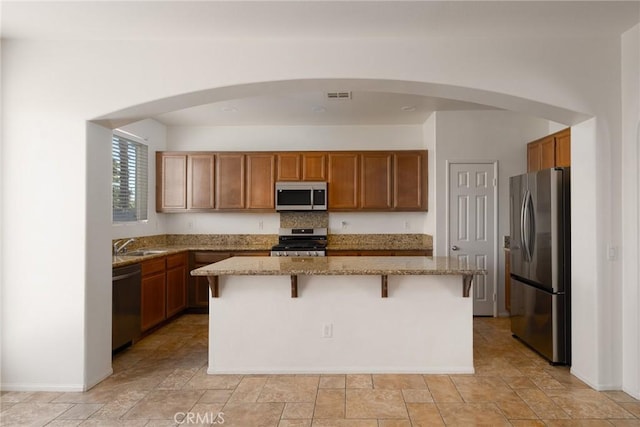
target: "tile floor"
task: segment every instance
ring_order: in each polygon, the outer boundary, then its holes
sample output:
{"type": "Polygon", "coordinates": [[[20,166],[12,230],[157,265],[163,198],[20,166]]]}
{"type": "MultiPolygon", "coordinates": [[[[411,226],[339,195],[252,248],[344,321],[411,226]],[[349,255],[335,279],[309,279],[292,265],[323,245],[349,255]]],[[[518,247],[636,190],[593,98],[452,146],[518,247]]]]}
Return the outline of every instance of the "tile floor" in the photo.
{"type": "Polygon", "coordinates": [[[1,426],[134,426],[217,425],[249,427],[267,426],[282,427],[355,427],[359,426],[388,427],[455,425],[520,426],[640,426],[640,402],[621,392],[596,392],[571,375],[566,367],[553,367],[510,336],[508,319],[476,318],[473,326],[476,375],[206,375],[207,315],[184,315],[115,357],[113,375],[86,393],[22,392],[1,392],[1,426]]]}

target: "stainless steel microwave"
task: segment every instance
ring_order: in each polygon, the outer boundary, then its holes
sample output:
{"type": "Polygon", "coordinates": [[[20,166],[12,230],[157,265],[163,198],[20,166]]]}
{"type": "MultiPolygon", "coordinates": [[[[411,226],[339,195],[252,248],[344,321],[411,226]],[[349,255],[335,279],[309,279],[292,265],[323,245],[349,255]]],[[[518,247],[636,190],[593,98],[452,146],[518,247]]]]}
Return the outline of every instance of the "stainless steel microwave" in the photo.
{"type": "Polygon", "coordinates": [[[328,202],[327,191],[327,182],[276,182],[275,189],[276,211],[306,211],[310,210],[319,211],[326,211],[328,202]]]}

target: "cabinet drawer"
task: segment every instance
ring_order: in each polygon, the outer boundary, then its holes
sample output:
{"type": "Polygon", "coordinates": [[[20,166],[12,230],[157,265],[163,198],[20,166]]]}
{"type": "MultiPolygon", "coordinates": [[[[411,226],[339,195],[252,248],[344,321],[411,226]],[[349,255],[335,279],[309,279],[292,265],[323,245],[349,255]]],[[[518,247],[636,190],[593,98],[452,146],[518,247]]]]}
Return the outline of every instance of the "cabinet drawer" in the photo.
{"type": "Polygon", "coordinates": [[[164,273],[165,269],[166,261],[166,257],[160,257],[149,260],[141,262],[142,276],[146,276],[151,275],[157,273],[164,273]]]}
{"type": "Polygon", "coordinates": [[[186,265],[188,261],[188,256],[187,252],[183,252],[183,253],[174,254],[166,256],[166,268],[169,269],[177,267],[186,265]]]}

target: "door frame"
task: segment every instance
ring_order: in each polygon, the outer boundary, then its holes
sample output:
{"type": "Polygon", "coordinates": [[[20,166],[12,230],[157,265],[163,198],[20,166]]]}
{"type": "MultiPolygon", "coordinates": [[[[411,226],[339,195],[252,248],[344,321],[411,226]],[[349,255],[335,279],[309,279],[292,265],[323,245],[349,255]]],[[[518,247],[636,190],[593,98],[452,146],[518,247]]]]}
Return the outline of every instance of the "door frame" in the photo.
{"type": "Polygon", "coordinates": [[[494,173],[494,184],[493,188],[494,198],[493,208],[494,210],[493,221],[494,225],[493,242],[493,267],[494,272],[493,281],[493,317],[498,317],[498,259],[498,238],[499,234],[498,225],[498,197],[499,193],[498,164],[498,160],[470,160],[458,159],[456,160],[446,160],[445,185],[445,238],[446,256],[449,256],[450,246],[450,192],[450,173],[452,165],[457,164],[473,164],[477,165],[484,164],[488,164],[493,165],[494,173]]]}

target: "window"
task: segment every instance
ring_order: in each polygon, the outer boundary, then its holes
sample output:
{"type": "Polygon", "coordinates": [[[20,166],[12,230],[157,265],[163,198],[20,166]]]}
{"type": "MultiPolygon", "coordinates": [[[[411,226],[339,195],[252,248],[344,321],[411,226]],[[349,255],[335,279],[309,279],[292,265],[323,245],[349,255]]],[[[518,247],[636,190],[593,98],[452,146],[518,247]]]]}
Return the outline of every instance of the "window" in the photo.
{"type": "Polygon", "coordinates": [[[147,201],[148,197],[148,146],[114,134],[112,140],[112,167],[113,171],[112,184],[112,214],[113,222],[130,222],[143,221],[148,219],[147,201]]]}

